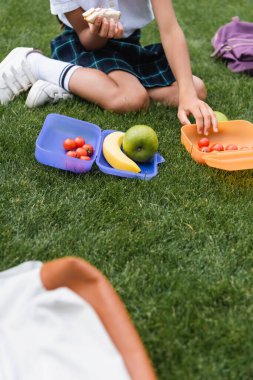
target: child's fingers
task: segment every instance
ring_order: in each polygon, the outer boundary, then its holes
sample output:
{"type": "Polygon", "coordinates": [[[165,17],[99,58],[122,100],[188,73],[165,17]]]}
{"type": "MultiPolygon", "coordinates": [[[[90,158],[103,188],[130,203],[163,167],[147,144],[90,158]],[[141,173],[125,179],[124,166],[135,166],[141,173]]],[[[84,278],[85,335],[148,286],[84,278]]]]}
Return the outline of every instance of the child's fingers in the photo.
{"type": "Polygon", "coordinates": [[[211,107],[207,105],[208,108],[211,116],[211,122],[213,131],[216,133],[219,131],[218,128],[218,123],[216,115],[212,109],[211,108],[211,107]]]}
{"type": "Polygon", "coordinates": [[[103,38],[107,38],[108,36],[109,27],[109,23],[107,19],[104,16],[102,23],[99,34],[99,36],[103,38]]]}
{"type": "Polygon", "coordinates": [[[123,26],[119,21],[116,26],[116,28],[114,38],[115,38],[119,39],[123,37],[124,29],[123,30],[123,26]]]}
{"type": "Polygon", "coordinates": [[[218,123],[217,118],[215,114],[213,114],[212,117],[212,121],[213,131],[217,133],[219,132],[218,125],[218,123]]]}
{"type": "Polygon", "coordinates": [[[203,103],[201,106],[200,110],[202,114],[204,123],[203,127],[203,131],[206,136],[208,135],[212,125],[212,119],[210,110],[207,104],[203,103]]]}
{"type": "Polygon", "coordinates": [[[108,33],[107,37],[109,38],[113,38],[115,36],[116,24],[114,20],[112,19],[110,19],[108,33]]]}
{"type": "Polygon", "coordinates": [[[208,114],[204,115],[204,133],[207,137],[208,136],[211,128],[211,115],[207,113],[208,114]]]}
{"type": "Polygon", "coordinates": [[[203,133],[204,124],[204,120],[202,112],[201,112],[200,109],[197,110],[192,113],[195,119],[197,127],[197,131],[199,134],[203,133]]]}
{"type": "Polygon", "coordinates": [[[92,33],[93,34],[94,34],[98,35],[101,27],[102,21],[102,17],[98,16],[99,17],[96,17],[94,24],[88,24],[90,29],[92,33]]]}
{"type": "Polygon", "coordinates": [[[197,127],[197,132],[200,134],[204,133],[207,136],[209,133],[212,123],[212,119],[211,114],[208,107],[206,103],[202,102],[201,103],[194,107],[191,111],[192,114],[195,119],[197,127]]]}
{"type": "Polygon", "coordinates": [[[188,116],[185,110],[179,110],[178,113],[178,118],[180,121],[182,125],[187,125],[191,124],[190,119],[189,121],[188,116]]]}
{"type": "Polygon", "coordinates": [[[209,134],[210,129],[214,129],[212,130],[217,133],[218,131],[217,120],[216,116],[211,108],[208,104],[204,103],[205,108],[202,107],[203,111],[202,112],[204,119],[204,134],[207,135],[209,134]]]}
{"type": "Polygon", "coordinates": [[[200,134],[204,133],[207,136],[212,128],[214,132],[218,132],[217,121],[215,114],[209,105],[202,101],[198,101],[197,104],[192,104],[188,107],[184,105],[183,107],[179,107],[178,116],[179,119],[182,124],[191,124],[188,117],[191,113],[195,119],[197,128],[197,132],[200,134]]]}

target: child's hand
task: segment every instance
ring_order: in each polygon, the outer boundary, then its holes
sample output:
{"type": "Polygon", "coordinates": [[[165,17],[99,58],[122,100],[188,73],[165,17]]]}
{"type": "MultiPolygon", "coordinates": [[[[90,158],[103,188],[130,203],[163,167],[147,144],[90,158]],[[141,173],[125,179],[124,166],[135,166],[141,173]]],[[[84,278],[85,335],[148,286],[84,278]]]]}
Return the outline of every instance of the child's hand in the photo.
{"type": "Polygon", "coordinates": [[[191,97],[193,96],[182,99],[179,103],[178,114],[179,121],[184,125],[187,124],[191,124],[188,118],[191,114],[195,118],[197,126],[197,130],[199,134],[203,134],[208,135],[211,128],[212,128],[214,132],[218,132],[217,120],[216,116],[214,112],[208,104],[201,100],[197,97],[191,97]]]}
{"type": "Polygon", "coordinates": [[[90,29],[90,32],[94,35],[96,35],[102,38],[106,38],[109,39],[113,38],[117,39],[122,38],[124,30],[122,25],[120,22],[116,22],[112,19],[109,20],[105,18],[99,17],[97,17],[94,24],[88,24],[90,29]]]}

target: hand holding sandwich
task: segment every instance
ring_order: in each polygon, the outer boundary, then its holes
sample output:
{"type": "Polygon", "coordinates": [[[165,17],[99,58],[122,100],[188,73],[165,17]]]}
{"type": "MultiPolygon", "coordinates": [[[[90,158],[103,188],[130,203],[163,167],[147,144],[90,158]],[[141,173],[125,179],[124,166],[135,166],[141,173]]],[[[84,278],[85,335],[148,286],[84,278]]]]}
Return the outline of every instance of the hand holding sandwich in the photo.
{"type": "Polygon", "coordinates": [[[92,8],[82,14],[83,18],[87,23],[92,34],[106,39],[113,38],[118,38],[116,39],[122,38],[123,34],[123,25],[119,22],[121,14],[120,12],[112,8],[92,8]]]}
{"type": "Polygon", "coordinates": [[[122,24],[119,22],[120,16],[120,12],[108,9],[98,8],[93,8],[83,13],[83,9],[79,7],[79,8],[70,12],[66,13],[67,20],[72,26],[77,34],[80,42],[86,49],[91,51],[100,49],[104,47],[109,39],[114,38],[122,38],[124,32],[122,24]]]}
{"type": "Polygon", "coordinates": [[[119,21],[115,21],[113,18],[109,19],[105,17],[99,16],[97,16],[93,24],[92,23],[88,23],[89,28],[92,35],[98,36],[102,38],[108,39],[113,38],[118,39],[122,38],[124,30],[122,25],[119,21]]]}

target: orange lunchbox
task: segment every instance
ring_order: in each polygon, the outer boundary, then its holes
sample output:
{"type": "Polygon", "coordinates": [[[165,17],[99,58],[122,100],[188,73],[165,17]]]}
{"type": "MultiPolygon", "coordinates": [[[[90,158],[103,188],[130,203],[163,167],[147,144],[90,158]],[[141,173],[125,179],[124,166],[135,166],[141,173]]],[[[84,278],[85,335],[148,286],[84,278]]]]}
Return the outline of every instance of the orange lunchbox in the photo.
{"type": "Polygon", "coordinates": [[[181,128],[181,142],[194,160],[199,163],[209,165],[207,166],[230,171],[250,169],[253,169],[253,124],[248,121],[242,120],[231,120],[231,121],[218,122],[219,133],[212,132],[207,136],[210,141],[210,145],[217,143],[221,144],[225,147],[230,144],[234,144],[238,146],[239,150],[213,151],[209,153],[205,153],[200,150],[198,146],[198,141],[202,138],[197,132],[197,124],[185,125],[181,128]],[[241,151],[240,147],[245,147],[241,151]]]}

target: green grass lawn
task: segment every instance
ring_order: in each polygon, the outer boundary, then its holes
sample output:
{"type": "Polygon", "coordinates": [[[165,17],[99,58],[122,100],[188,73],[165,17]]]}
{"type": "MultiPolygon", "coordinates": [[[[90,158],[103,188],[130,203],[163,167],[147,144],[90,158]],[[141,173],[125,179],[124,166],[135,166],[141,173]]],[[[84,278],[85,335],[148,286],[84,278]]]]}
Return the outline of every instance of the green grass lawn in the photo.
{"type": "MultiPolygon", "coordinates": [[[[146,345],[161,380],[208,379],[253,379],[253,374],[253,278],[253,180],[252,171],[226,172],[198,165],[190,157],[180,142],[180,127],[175,110],[153,104],[147,112],[125,115],[112,114],[76,99],[32,110],[24,109],[25,93],[6,107],[0,107],[0,159],[1,167],[0,220],[0,271],[28,260],[44,261],[69,255],[81,256],[96,266],[108,277],[123,299],[146,345]],[[159,150],[167,161],[159,167],[159,175],[150,181],[122,179],[101,173],[95,166],[88,175],[76,175],[44,166],[36,162],[34,155],[35,142],[47,114],[55,112],[96,123],[103,129],[125,130],[136,123],[148,124],[157,131],[160,143],[159,150]]],[[[225,113],[231,119],[244,119],[253,122],[253,77],[232,74],[223,63],[209,58],[212,50],[210,41],[218,27],[237,15],[243,20],[253,21],[252,0],[200,1],[175,0],[176,13],[188,39],[194,73],[204,79],[209,91],[208,102],[213,108],[225,113]]],[[[41,48],[45,54],[50,55],[50,41],[60,30],[54,17],[50,15],[48,2],[36,0],[1,0],[0,25],[0,60],[15,46],[31,46],[41,48]]],[[[159,36],[156,26],[153,22],[143,32],[143,43],[157,42],[159,36]]]]}

